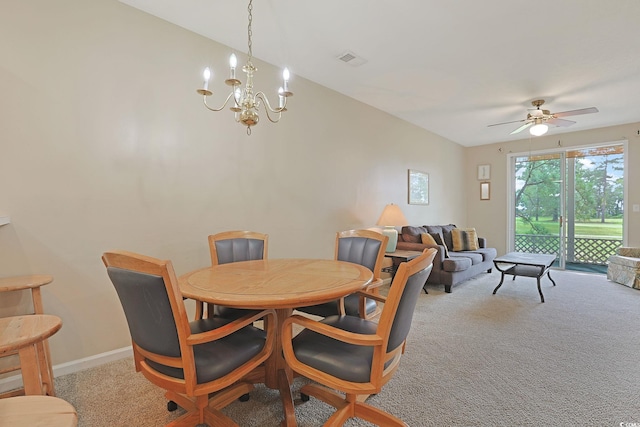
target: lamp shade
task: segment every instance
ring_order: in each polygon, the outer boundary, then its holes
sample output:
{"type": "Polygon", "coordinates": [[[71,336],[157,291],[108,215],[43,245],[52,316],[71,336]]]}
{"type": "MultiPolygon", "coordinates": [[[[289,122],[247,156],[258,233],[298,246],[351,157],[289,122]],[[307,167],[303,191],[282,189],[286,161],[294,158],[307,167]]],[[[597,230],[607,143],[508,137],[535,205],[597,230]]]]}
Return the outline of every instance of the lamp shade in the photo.
{"type": "Polygon", "coordinates": [[[386,252],[395,252],[398,238],[398,233],[395,227],[408,225],[408,222],[399,207],[393,204],[387,204],[384,209],[376,224],[386,227],[382,230],[382,234],[386,235],[389,239],[387,245],[386,252]]]}
{"type": "Polygon", "coordinates": [[[399,206],[392,204],[387,204],[384,209],[376,224],[384,226],[403,226],[408,225],[408,222],[399,207],[399,206]]]}

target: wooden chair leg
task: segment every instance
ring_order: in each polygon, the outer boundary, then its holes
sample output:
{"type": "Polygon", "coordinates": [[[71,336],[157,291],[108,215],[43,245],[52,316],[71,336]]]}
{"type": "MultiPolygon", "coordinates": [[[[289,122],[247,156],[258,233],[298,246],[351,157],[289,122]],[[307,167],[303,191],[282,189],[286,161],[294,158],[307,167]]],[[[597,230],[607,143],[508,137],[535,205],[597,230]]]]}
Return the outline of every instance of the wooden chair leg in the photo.
{"type": "Polygon", "coordinates": [[[231,419],[223,414],[220,410],[236,400],[241,396],[251,392],[254,388],[253,384],[245,382],[239,382],[223,390],[214,394],[210,399],[208,395],[198,396],[195,400],[179,393],[168,391],[165,394],[166,399],[174,402],[186,411],[186,413],[166,426],[164,427],[192,427],[196,425],[205,423],[217,427],[237,427],[237,424],[231,419]]]}
{"type": "Polygon", "coordinates": [[[309,396],[312,396],[336,408],[340,408],[347,405],[345,397],[332,390],[317,384],[307,384],[301,388],[301,392],[309,396]]]}
{"type": "Polygon", "coordinates": [[[388,427],[409,427],[406,423],[400,419],[390,414],[372,406],[364,403],[356,403],[354,407],[355,417],[374,423],[377,425],[388,427]]]}

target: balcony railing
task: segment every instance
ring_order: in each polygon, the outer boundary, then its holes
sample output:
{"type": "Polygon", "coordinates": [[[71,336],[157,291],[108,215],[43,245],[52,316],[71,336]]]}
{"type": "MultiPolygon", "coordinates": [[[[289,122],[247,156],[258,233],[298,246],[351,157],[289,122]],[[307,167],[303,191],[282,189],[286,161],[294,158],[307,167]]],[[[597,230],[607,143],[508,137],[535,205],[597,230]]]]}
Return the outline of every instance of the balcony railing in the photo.
{"type": "MultiPolygon", "coordinates": [[[[566,261],[569,262],[601,265],[605,265],[610,255],[615,254],[617,249],[622,245],[622,239],[586,237],[575,237],[571,246],[569,239],[565,239],[566,255],[566,261]]],[[[559,255],[560,251],[560,237],[552,235],[528,235],[518,234],[515,240],[515,250],[519,252],[538,253],[554,254],[559,255]]]]}

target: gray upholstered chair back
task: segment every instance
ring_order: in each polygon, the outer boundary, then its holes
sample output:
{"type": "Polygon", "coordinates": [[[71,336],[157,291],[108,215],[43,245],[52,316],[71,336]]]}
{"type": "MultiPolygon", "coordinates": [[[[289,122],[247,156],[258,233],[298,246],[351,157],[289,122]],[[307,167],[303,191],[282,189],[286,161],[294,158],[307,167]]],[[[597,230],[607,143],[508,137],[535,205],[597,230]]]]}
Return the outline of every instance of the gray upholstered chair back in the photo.
{"type": "Polygon", "coordinates": [[[216,241],[215,243],[217,254],[218,264],[223,264],[242,261],[257,260],[263,259],[264,249],[264,241],[259,239],[237,238],[229,239],[216,241]]]}
{"type": "Polygon", "coordinates": [[[425,284],[433,266],[434,265],[430,264],[427,268],[417,272],[408,278],[397,308],[390,333],[387,349],[388,352],[392,351],[404,342],[410,330],[413,316],[418,297],[425,284]]]}
{"type": "Polygon", "coordinates": [[[340,237],[338,244],[338,251],[337,260],[355,263],[364,266],[370,270],[374,271],[381,243],[380,241],[363,237],[340,237]]]}
{"type": "Polygon", "coordinates": [[[114,267],[108,267],[107,272],[116,290],[125,314],[132,339],[140,347],[151,352],[171,357],[180,357],[181,354],[178,335],[174,317],[164,281],[162,277],[114,267]]]}

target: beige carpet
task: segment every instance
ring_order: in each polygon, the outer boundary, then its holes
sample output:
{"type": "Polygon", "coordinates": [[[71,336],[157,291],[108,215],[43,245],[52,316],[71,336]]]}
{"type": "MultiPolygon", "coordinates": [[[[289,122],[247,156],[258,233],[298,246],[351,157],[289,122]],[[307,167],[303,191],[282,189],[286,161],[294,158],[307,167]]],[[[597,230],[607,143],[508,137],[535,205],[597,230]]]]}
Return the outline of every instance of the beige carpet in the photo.
{"type": "MultiPolygon", "coordinates": [[[[545,278],[542,283],[546,303],[540,304],[534,278],[517,278],[514,283],[509,278],[495,296],[492,292],[499,280],[499,273],[485,274],[455,287],[452,294],[445,294],[440,287],[428,287],[429,295],[421,294],[405,356],[395,377],[379,394],[370,398],[369,402],[400,417],[413,426],[620,426],[624,423],[640,423],[640,291],[609,282],[601,275],[552,270],[556,288],[545,278]]],[[[135,373],[130,358],[86,371],[57,378],[56,387],[59,396],[71,402],[78,409],[81,427],[140,426],[162,426],[177,415],[167,412],[163,392],[135,373]]],[[[241,426],[279,426],[281,407],[277,392],[258,385],[249,402],[235,402],[224,411],[241,426]]],[[[300,427],[320,426],[332,411],[328,406],[313,399],[295,406],[300,427]]],[[[352,421],[348,426],[369,426],[362,421],[352,421]]],[[[293,387],[296,392],[304,381],[298,378],[293,387]]]]}

